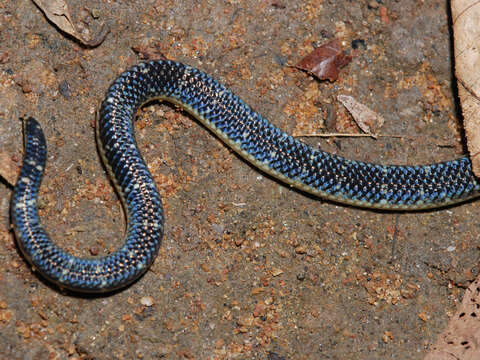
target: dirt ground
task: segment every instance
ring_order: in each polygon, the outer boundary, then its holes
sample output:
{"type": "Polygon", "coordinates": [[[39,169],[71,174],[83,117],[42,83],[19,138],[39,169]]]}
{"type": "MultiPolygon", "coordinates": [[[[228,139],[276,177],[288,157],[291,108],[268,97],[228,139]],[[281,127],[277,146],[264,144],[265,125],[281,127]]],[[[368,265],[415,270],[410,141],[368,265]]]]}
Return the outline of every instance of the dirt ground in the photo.
{"type": "MultiPolygon", "coordinates": [[[[155,103],[141,109],[137,123],[137,140],[164,197],[167,218],[165,238],[158,258],[145,276],[125,290],[103,297],[76,296],[59,291],[36,275],[20,255],[10,228],[8,207],[12,186],[0,182],[0,359],[421,359],[447,322],[466,287],[478,272],[480,207],[478,201],[431,212],[399,213],[372,211],[321,201],[278,183],[241,160],[190,117],[171,106],[155,103]]],[[[181,61],[202,69],[229,86],[250,105],[288,133],[360,132],[345,109],[336,100],[336,95],[349,94],[386,118],[381,133],[403,137],[361,138],[304,138],[313,146],[359,160],[399,164],[419,164],[451,159],[464,153],[455,87],[452,83],[452,48],[447,3],[442,0],[360,1],[336,0],[286,1],[230,0],[68,1],[74,18],[84,36],[93,37],[106,22],[112,31],[100,46],[88,49],[54,27],[31,0],[0,1],[0,149],[19,165],[23,154],[20,116],[34,115],[43,125],[49,145],[48,165],[41,193],[41,220],[57,243],[78,256],[103,256],[121,245],[124,223],[120,202],[109,183],[96,150],[93,127],[96,110],[109,84],[123,70],[136,63],[145,52],[181,61]],[[336,37],[353,58],[336,82],[320,81],[291,67],[312,49],[336,37]]]]}

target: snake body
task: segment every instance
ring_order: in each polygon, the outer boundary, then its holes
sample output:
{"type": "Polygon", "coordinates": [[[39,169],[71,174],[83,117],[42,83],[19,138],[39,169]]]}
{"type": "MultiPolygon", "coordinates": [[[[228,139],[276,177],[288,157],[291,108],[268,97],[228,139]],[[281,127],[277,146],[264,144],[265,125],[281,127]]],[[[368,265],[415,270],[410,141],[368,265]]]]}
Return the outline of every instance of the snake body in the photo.
{"type": "Polygon", "coordinates": [[[283,132],[253,110],[223,85],[198,69],[173,61],[158,60],[139,64],[121,74],[109,88],[99,110],[96,132],[101,155],[118,191],[126,213],[127,229],[123,246],[118,251],[101,258],[80,258],[72,256],[57,246],[49,237],[41,225],[37,209],[37,199],[46,159],[46,142],[40,125],[31,117],[24,122],[25,153],[22,167],[12,198],[12,219],[19,247],[28,261],[43,276],[63,288],[81,292],[104,292],[122,288],[140,277],[149,267],[157,255],[163,235],[164,217],[160,194],[136,145],[133,123],[138,108],[151,99],[164,100],[180,105],[241,156],[266,173],[294,187],[323,198],[356,206],[385,209],[409,210],[440,207],[467,200],[479,195],[480,187],[477,179],[472,173],[470,160],[465,157],[451,161],[423,166],[390,166],[354,161],[313,148],[283,132]]]}

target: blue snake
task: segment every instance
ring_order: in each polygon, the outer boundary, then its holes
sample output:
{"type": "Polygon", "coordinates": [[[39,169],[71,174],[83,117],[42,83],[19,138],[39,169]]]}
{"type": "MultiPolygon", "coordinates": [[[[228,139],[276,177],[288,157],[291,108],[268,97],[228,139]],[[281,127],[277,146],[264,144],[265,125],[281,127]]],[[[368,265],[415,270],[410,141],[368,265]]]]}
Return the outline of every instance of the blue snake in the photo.
{"type": "Polygon", "coordinates": [[[24,119],[24,139],[25,151],[23,163],[12,197],[11,214],[18,245],[28,262],[44,277],[62,288],[78,292],[107,292],[125,287],[140,277],[151,265],[158,253],[164,230],[164,214],[158,189],[137,147],[134,132],[133,123],[137,110],[145,103],[154,99],[167,101],[178,105],[191,114],[241,156],[264,172],[298,189],[332,201],[362,207],[397,210],[410,210],[440,207],[468,200],[479,195],[480,185],[472,172],[470,160],[466,157],[426,166],[390,166],[354,161],[313,148],[283,132],[253,110],[227,88],[200,70],[177,62],[157,60],[139,64],[121,74],[109,88],[99,110],[96,128],[96,134],[102,158],[119,194],[126,216],[128,225],[123,245],[118,251],[101,258],[78,258],[64,251],[51,240],[42,226],[38,213],[37,199],[46,161],[46,141],[39,123],[33,118],[24,119]]]}

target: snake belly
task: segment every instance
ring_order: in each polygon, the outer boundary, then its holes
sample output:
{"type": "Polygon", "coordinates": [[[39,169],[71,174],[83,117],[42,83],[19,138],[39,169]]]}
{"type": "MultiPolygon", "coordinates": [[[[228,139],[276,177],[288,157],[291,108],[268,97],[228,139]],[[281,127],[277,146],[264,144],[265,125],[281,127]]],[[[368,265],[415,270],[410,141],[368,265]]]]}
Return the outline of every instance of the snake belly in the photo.
{"type": "Polygon", "coordinates": [[[177,62],[158,60],[139,64],[121,74],[109,88],[99,110],[96,131],[100,152],[121,199],[127,217],[127,229],[123,245],[118,251],[101,258],[81,258],[70,255],[55,244],[42,227],[37,208],[37,198],[46,161],[46,142],[40,125],[32,117],[24,121],[25,154],[23,164],[12,198],[11,214],[17,241],[25,257],[41,275],[61,287],[80,292],[106,292],[124,287],[139,278],[151,265],[158,253],[164,231],[164,215],[160,196],[153,179],[137,147],[134,133],[133,122],[138,108],[150,100],[157,99],[177,104],[190,113],[219,138],[244,158],[264,172],[298,189],[329,200],[361,207],[397,210],[411,210],[441,207],[467,200],[479,195],[480,186],[472,171],[468,157],[424,166],[401,166],[373,164],[351,160],[313,148],[283,132],[253,110],[227,88],[200,70],[177,62]]]}

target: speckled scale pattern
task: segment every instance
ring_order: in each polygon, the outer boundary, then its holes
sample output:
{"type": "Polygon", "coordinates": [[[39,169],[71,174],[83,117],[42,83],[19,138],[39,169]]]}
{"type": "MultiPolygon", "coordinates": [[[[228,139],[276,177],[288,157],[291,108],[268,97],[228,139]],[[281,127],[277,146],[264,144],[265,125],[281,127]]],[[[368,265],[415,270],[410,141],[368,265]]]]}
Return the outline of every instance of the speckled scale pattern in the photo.
{"type": "MultiPolygon", "coordinates": [[[[36,120],[30,118],[25,121],[25,157],[13,196],[12,207],[12,218],[20,249],[35,269],[48,279],[67,289],[85,292],[95,292],[110,291],[130,283],[146,271],[157,255],[162,236],[163,224],[163,214],[160,197],[154,186],[141,189],[126,190],[135,180],[126,181],[123,190],[129,197],[127,204],[128,228],[125,243],[121,249],[108,256],[97,259],[77,258],[64,251],[52,242],[40,224],[37,207],[37,198],[46,159],[46,142],[41,128],[36,120]]],[[[138,153],[129,153],[138,159],[129,163],[134,165],[136,179],[152,184],[152,179],[138,153]]],[[[119,177],[116,181],[123,180],[119,177]]]]}
{"type": "Polygon", "coordinates": [[[164,218],[160,195],[137,147],[133,127],[133,120],[139,107],[151,99],[165,100],[182,106],[236,152],[263,171],[299,189],[334,201],[365,207],[406,210],[441,207],[479,196],[480,185],[472,173],[470,160],[466,158],[424,166],[390,166],[353,161],[311,147],[281,131],[253,110],[229,90],[206,74],[192,67],[171,61],[158,60],[137,65],[120,75],[109,88],[100,109],[96,131],[101,154],[116,187],[126,211],[128,226],[123,246],[117,251],[103,258],[77,258],[65,252],[52,242],[40,224],[37,208],[37,198],[46,158],[45,138],[38,122],[30,117],[25,122],[25,158],[12,200],[12,218],[20,249],[38,272],[61,287],[82,292],[101,292],[114,290],[130,284],[146,271],[157,255],[163,234],[164,218]]]}

